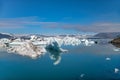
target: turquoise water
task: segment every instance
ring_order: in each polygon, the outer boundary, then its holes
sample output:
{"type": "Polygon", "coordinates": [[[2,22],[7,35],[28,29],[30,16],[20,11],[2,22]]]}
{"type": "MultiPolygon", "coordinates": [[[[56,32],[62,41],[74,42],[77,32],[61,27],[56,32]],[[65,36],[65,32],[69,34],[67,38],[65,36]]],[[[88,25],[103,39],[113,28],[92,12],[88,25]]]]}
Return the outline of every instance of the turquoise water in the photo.
{"type": "Polygon", "coordinates": [[[67,49],[70,51],[66,53],[62,53],[51,51],[40,57],[36,59],[32,59],[28,57],[10,53],[8,53],[4,50],[2,49],[0,52],[0,80],[120,80],[120,72],[116,73],[114,71],[115,67],[116,68],[120,69],[120,51],[116,51],[112,50],[116,47],[112,46],[114,45],[108,44],[103,45],[97,44],[90,46],[85,46],[81,45],[77,46],[67,46],[62,48],[67,49]],[[59,59],[61,59],[59,63],[60,64],[54,65],[55,64],[53,63],[59,59]],[[109,61],[106,60],[106,56],[112,59],[109,61]],[[56,59],[54,60],[52,60],[50,56],[52,56],[56,59]]]}

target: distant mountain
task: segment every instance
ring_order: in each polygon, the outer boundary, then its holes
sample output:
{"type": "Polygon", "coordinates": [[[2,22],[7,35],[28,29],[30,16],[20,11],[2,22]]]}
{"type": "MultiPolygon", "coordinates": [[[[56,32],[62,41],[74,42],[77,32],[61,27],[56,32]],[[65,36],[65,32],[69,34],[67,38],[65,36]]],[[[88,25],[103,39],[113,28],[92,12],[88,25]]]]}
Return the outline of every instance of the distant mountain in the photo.
{"type": "Polygon", "coordinates": [[[7,33],[0,33],[0,38],[12,38],[15,37],[11,34],[7,33]]]}
{"type": "Polygon", "coordinates": [[[93,36],[93,38],[106,38],[104,39],[109,38],[113,38],[111,39],[115,38],[120,37],[120,32],[107,32],[103,33],[99,33],[93,36]]]}

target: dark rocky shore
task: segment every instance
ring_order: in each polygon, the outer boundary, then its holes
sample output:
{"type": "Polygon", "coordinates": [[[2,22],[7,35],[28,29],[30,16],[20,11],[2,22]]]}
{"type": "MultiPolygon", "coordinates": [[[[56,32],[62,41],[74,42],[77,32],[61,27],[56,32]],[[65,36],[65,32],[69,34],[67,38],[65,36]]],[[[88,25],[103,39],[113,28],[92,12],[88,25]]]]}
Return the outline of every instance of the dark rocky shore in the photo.
{"type": "Polygon", "coordinates": [[[116,38],[109,42],[111,43],[111,44],[119,48],[120,48],[120,37],[118,38],[116,38]]]}
{"type": "Polygon", "coordinates": [[[120,37],[118,38],[113,39],[110,43],[119,44],[120,44],[120,37]]]}

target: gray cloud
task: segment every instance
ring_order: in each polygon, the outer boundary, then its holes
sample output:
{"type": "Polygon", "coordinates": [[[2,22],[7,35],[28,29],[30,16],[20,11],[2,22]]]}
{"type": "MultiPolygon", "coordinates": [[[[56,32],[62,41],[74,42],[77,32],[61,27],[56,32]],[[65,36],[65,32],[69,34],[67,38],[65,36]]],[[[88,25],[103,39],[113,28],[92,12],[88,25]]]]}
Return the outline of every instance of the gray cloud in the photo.
{"type": "Polygon", "coordinates": [[[93,24],[87,25],[73,24],[65,24],[61,27],[64,29],[70,29],[78,31],[87,32],[120,32],[120,23],[95,23],[93,24]]]}
{"type": "Polygon", "coordinates": [[[120,23],[107,23],[109,22],[105,23],[106,22],[102,23],[95,23],[87,25],[74,24],[70,23],[56,22],[49,22],[41,21],[37,18],[39,17],[34,16],[33,17],[29,17],[13,18],[0,18],[0,28],[4,28],[8,29],[11,28],[9,29],[14,28],[23,28],[27,26],[29,27],[30,26],[34,26],[47,28],[51,28],[55,29],[53,28],[58,28],[58,29],[60,28],[66,30],[72,30],[86,32],[120,32],[120,23]]]}
{"type": "Polygon", "coordinates": [[[34,16],[32,17],[28,17],[14,18],[0,18],[0,28],[23,28],[27,26],[32,26],[30,25],[35,26],[42,26],[40,27],[44,26],[46,27],[49,26],[55,26],[58,24],[55,22],[46,22],[40,21],[39,22],[38,17],[34,16]]]}

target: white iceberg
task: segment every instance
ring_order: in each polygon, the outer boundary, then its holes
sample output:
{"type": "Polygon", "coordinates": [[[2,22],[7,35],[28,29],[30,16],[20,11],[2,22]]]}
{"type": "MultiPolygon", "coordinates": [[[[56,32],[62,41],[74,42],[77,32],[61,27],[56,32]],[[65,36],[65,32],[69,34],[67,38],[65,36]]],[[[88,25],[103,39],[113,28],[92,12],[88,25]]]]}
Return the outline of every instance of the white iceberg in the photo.
{"type": "Polygon", "coordinates": [[[6,47],[6,44],[2,42],[0,42],[0,46],[1,48],[6,47]]]}
{"type": "Polygon", "coordinates": [[[30,40],[33,41],[37,40],[37,36],[33,35],[32,35],[30,40]]]}
{"type": "Polygon", "coordinates": [[[13,41],[10,43],[8,44],[13,45],[19,45],[24,44],[24,42],[28,41],[32,41],[33,44],[36,45],[46,46],[52,44],[54,42],[58,42],[56,43],[60,46],[65,45],[65,46],[69,45],[74,46],[80,45],[81,43],[85,45],[86,46],[90,46],[96,42],[86,39],[78,39],[80,38],[65,36],[67,37],[47,37],[37,38],[37,36],[33,36],[35,35],[31,36],[31,39],[29,40],[23,40],[17,39],[13,41]]]}
{"type": "Polygon", "coordinates": [[[112,59],[108,57],[107,56],[106,60],[109,61],[112,59]]]}
{"type": "Polygon", "coordinates": [[[95,42],[87,39],[82,39],[81,42],[86,46],[90,46],[94,44],[95,44],[95,42]]]}
{"type": "Polygon", "coordinates": [[[86,74],[81,74],[80,76],[82,79],[85,75],[86,74]]]}
{"type": "Polygon", "coordinates": [[[118,67],[117,69],[116,67],[114,70],[114,73],[118,73],[119,71],[118,67]]]}
{"type": "MultiPolygon", "coordinates": [[[[21,39],[21,38],[16,39],[12,40],[6,39],[0,39],[0,46],[5,47],[6,47],[6,43],[7,43],[9,47],[7,47],[7,51],[11,53],[12,52],[13,52],[20,55],[27,56],[34,58],[38,57],[36,56],[40,56],[45,53],[46,53],[46,49],[53,50],[57,52],[63,53],[61,52],[66,52],[68,51],[61,48],[62,45],[66,46],[70,45],[71,46],[77,46],[81,44],[84,44],[86,46],[90,46],[95,43],[93,42],[95,41],[93,41],[86,39],[80,39],[76,37],[68,37],[70,36],[62,37],[58,36],[54,37],[44,37],[38,38],[37,36],[33,35],[30,40],[21,39]]],[[[55,59],[54,65],[56,65],[60,63],[61,59],[61,57],[60,56],[55,58],[52,54],[51,57],[51,59],[55,59]]]]}
{"type": "Polygon", "coordinates": [[[114,48],[113,50],[117,52],[120,51],[120,48],[114,48]]]}
{"type": "Polygon", "coordinates": [[[34,44],[30,41],[31,42],[26,42],[23,44],[19,46],[13,46],[13,47],[8,49],[8,52],[16,52],[16,54],[23,55],[24,56],[28,56],[34,58],[36,58],[38,56],[43,55],[46,51],[44,47],[40,47],[33,45],[34,44]]]}
{"type": "Polygon", "coordinates": [[[67,37],[65,37],[61,40],[63,40],[63,45],[69,45],[76,46],[80,44],[81,42],[78,38],[66,36],[67,37]]]}
{"type": "Polygon", "coordinates": [[[5,43],[10,43],[12,41],[6,38],[2,38],[1,40],[0,38],[0,42],[5,43]]]}

